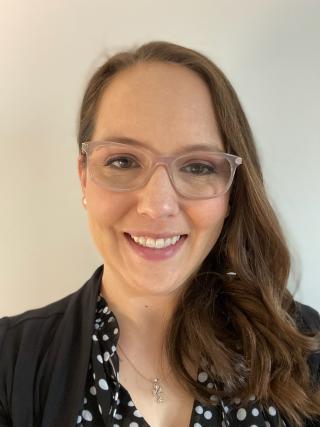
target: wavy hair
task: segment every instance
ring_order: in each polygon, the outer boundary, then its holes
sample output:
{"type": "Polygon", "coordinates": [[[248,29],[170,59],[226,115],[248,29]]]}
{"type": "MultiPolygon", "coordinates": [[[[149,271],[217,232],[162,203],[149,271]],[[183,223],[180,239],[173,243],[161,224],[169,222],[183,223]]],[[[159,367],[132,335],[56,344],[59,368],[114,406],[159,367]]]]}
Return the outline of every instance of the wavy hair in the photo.
{"type": "Polygon", "coordinates": [[[317,385],[312,384],[308,360],[308,356],[319,349],[319,334],[301,332],[297,326],[295,301],[287,288],[290,265],[290,254],[279,222],[268,200],[264,186],[261,168],[250,126],[234,89],[222,71],[206,56],[194,50],[165,41],[153,41],[136,48],[114,54],[92,75],[86,88],[81,107],[79,119],[78,142],[80,152],[82,142],[90,140],[94,129],[96,113],[104,90],[119,72],[138,63],[158,61],[179,64],[195,72],[206,83],[211,95],[214,109],[226,152],[240,156],[244,159],[244,164],[237,170],[230,196],[230,211],[218,240],[200,267],[185,286],[167,333],[165,348],[174,374],[179,380],[200,402],[212,404],[212,391],[197,382],[193,376],[189,366],[197,366],[209,373],[215,382],[215,395],[229,404],[236,396],[246,402],[253,394],[265,409],[272,401],[277,407],[281,415],[295,426],[303,425],[303,420],[318,415],[320,411],[320,393],[317,385]],[[236,275],[227,274],[231,269],[236,275]]]}

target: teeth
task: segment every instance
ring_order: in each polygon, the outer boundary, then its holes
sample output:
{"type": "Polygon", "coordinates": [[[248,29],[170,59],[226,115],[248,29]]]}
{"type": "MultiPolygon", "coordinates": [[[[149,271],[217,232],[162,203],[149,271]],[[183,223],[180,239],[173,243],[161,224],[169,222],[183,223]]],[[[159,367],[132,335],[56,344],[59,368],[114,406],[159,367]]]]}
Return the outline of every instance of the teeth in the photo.
{"type": "Polygon", "coordinates": [[[174,236],[170,238],[164,239],[155,239],[148,237],[141,237],[130,235],[133,240],[137,243],[145,247],[161,249],[169,246],[174,244],[179,240],[181,236],[180,235],[174,236]]]}

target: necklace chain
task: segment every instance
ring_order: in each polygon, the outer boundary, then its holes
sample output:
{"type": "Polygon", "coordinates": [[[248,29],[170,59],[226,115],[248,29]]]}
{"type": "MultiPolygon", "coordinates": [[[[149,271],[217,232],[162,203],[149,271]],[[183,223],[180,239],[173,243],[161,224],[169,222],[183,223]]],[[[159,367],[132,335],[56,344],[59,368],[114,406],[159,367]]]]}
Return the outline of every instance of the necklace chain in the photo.
{"type": "Polygon", "coordinates": [[[156,402],[158,403],[162,403],[163,401],[163,392],[162,388],[160,384],[160,379],[157,377],[152,380],[151,380],[146,377],[137,369],[133,363],[126,354],[118,342],[118,346],[125,358],[129,363],[132,367],[138,374],[140,376],[150,383],[152,383],[152,393],[156,402]]]}

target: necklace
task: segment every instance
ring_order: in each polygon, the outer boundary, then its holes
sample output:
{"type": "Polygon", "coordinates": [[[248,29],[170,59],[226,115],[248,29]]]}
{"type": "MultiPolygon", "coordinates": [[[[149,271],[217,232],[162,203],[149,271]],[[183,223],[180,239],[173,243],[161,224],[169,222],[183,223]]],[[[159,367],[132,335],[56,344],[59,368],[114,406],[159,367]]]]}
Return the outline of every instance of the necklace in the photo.
{"type": "Polygon", "coordinates": [[[119,343],[118,342],[118,346],[125,358],[136,372],[143,378],[147,381],[151,383],[152,383],[152,394],[156,403],[161,403],[164,401],[163,398],[163,392],[162,388],[160,384],[160,379],[157,377],[152,380],[151,380],[143,375],[135,366],[125,353],[119,343]]]}

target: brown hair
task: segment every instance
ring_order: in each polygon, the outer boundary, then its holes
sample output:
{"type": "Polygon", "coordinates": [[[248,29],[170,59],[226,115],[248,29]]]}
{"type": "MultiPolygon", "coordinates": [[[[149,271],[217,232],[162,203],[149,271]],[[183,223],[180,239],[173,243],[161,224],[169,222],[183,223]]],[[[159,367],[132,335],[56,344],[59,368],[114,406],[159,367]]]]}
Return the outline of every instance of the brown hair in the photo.
{"type": "Polygon", "coordinates": [[[167,334],[166,349],[173,372],[180,381],[200,402],[212,404],[212,392],[194,379],[188,366],[199,366],[215,380],[215,395],[228,402],[237,397],[248,403],[249,395],[254,395],[264,409],[273,401],[283,416],[294,425],[301,426],[304,419],[320,414],[320,395],[318,385],[312,385],[307,358],[313,351],[319,350],[319,335],[299,331],[295,318],[295,303],[287,287],[290,265],[290,255],[278,220],[269,202],[265,191],[261,169],[251,130],[236,93],[228,80],[217,66],[199,52],[169,42],[155,41],[131,50],[118,53],[109,58],[93,75],[87,86],[81,107],[78,137],[79,151],[82,142],[89,140],[93,133],[97,109],[104,89],[118,72],[136,64],[151,61],[159,61],[179,64],[194,71],[206,82],[211,94],[214,108],[226,151],[242,157],[245,163],[237,170],[230,196],[231,209],[217,242],[196,273],[186,285],[167,334]],[[231,269],[237,275],[226,275],[231,269]]]}

